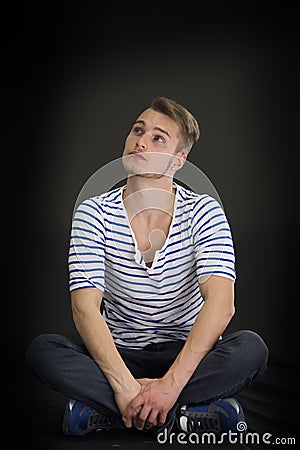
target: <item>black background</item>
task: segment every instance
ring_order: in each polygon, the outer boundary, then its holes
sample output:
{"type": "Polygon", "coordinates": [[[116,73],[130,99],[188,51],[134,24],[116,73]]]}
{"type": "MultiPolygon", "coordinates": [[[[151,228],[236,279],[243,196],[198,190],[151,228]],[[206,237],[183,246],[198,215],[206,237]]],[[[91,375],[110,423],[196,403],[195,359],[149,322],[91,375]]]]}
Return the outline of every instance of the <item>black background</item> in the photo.
{"type": "Polygon", "coordinates": [[[68,286],[67,259],[72,211],[78,195],[86,180],[100,167],[121,155],[124,140],[133,120],[148,106],[152,98],[159,95],[170,97],[187,107],[199,120],[202,135],[189,157],[210,179],[219,193],[232,230],[236,251],[236,314],[227,331],[246,328],[259,332],[270,348],[270,358],[291,367],[299,364],[295,352],[298,327],[297,301],[299,297],[296,285],[298,260],[297,247],[299,231],[296,214],[298,205],[296,155],[298,151],[299,107],[299,15],[289,3],[260,7],[261,3],[250,2],[238,7],[224,2],[210,6],[199,3],[170,3],[153,1],[149,3],[126,2],[108,6],[99,3],[27,2],[22,11],[10,11],[2,20],[10,22],[4,37],[8,58],[4,71],[10,76],[4,92],[10,96],[6,112],[9,136],[5,150],[11,158],[5,174],[5,198],[13,209],[5,226],[9,236],[13,234],[13,248],[9,245],[11,277],[8,312],[11,324],[5,333],[5,345],[17,355],[14,361],[21,361],[29,341],[36,335],[45,332],[75,335],[70,309],[68,286]]]}

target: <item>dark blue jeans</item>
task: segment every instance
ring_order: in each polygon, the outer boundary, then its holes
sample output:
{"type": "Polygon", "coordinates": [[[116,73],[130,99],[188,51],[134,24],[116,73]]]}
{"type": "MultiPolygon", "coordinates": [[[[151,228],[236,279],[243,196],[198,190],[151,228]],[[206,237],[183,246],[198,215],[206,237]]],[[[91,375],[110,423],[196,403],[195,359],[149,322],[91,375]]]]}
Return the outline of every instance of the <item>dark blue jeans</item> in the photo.
{"type": "MultiPolygon", "coordinates": [[[[27,351],[27,360],[40,381],[56,391],[62,392],[70,398],[82,401],[100,411],[120,419],[120,413],[115,401],[113,392],[106,378],[96,363],[91,357],[83,344],[57,334],[43,334],[33,339],[27,351]]],[[[216,343],[213,349],[206,355],[181,393],[176,406],[194,403],[201,403],[225,397],[233,396],[263,375],[267,366],[268,350],[266,345],[260,336],[252,331],[238,331],[224,337],[216,343]]],[[[172,341],[163,343],[149,345],[142,350],[118,349],[125,363],[135,378],[160,378],[165,374],[184,345],[184,341],[172,341]]]]}

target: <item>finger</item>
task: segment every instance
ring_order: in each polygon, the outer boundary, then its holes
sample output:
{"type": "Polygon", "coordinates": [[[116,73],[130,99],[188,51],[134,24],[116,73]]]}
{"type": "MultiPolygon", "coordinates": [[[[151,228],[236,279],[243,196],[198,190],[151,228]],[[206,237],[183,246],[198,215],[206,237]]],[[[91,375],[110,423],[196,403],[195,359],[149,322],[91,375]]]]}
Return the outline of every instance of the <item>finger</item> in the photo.
{"type": "Polygon", "coordinates": [[[157,426],[161,426],[165,424],[167,417],[167,415],[168,411],[160,411],[160,414],[159,412],[158,417],[157,426]]]}
{"type": "Polygon", "coordinates": [[[140,408],[141,408],[144,403],[144,401],[143,397],[139,395],[139,396],[132,400],[126,408],[124,412],[122,417],[123,421],[125,421],[131,419],[133,413],[140,408]]]}
{"type": "Polygon", "coordinates": [[[135,419],[139,413],[142,407],[143,406],[139,406],[138,408],[130,413],[129,414],[129,410],[126,409],[123,415],[122,419],[124,423],[124,424],[127,428],[131,428],[134,424],[135,427],[135,419]]]}
{"type": "Polygon", "coordinates": [[[153,427],[157,426],[158,420],[158,412],[152,409],[146,420],[144,428],[147,430],[151,429],[153,427]]]}
{"type": "Polygon", "coordinates": [[[122,418],[124,424],[126,428],[131,428],[133,425],[132,418],[131,416],[123,415],[122,418]]]}
{"type": "Polygon", "coordinates": [[[134,412],[132,415],[132,422],[134,427],[137,428],[138,424],[138,416],[142,408],[142,406],[140,407],[136,410],[134,412]]]}
{"type": "Polygon", "coordinates": [[[128,406],[128,410],[131,415],[135,410],[136,410],[141,407],[142,407],[145,401],[142,395],[138,395],[137,397],[132,400],[128,406]]]}
{"type": "Polygon", "coordinates": [[[136,418],[136,428],[140,430],[144,429],[145,423],[151,410],[149,406],[144,405],[139,413],[136,418]]]}
{"type": "Polygon", "coordinates": [[[134,417],[132,420],[132,421],[134,428],[137,428],[138,429],[137,417],[134,417]]]}
{"type": "Polygon", "coordinates": [[[126,428],[131,428],[133,424],[131,417],[125,418],[123,415],[122,419],[124,424],[126,428]]]}

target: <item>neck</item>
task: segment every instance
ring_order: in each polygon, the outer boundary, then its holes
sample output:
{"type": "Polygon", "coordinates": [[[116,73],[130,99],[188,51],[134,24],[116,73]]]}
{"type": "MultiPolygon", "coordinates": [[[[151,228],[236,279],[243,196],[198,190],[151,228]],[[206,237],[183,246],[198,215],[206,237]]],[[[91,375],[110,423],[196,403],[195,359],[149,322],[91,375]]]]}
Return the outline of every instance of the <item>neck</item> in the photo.
{"type": "Polygon", "coordinates": [[[174,205],[175,191],[173,187],[173,177],[162,177],[158,179],[147,178],[136,176],[129,176],[127,179],[127,183],[126,188],[123,193],[124,204],[130,221],[138,214],[141,219],[141,215],[148,222],[157,221],[160,217],[166,213],[172,217],[174,205]]]}
{"type": "Polygon", "coordinates": [[[128,176],[127,181],[126,188],[124,192],[124,199],[130,195],[142,190],[151,189],[157,189],[164,190],[171,193],[174,193],[173,182],[173,177],[167,176],[163,176],[160,178],[150,178],[137,175],[128,176]]]}

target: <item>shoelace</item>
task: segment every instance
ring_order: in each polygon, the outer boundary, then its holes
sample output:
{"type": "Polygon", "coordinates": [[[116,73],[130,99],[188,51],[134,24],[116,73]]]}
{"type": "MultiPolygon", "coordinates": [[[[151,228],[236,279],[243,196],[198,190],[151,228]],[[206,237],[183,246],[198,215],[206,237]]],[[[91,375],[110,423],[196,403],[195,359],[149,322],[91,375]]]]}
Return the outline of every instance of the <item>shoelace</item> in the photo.
{"type": "Polygon", "coordinates": [[[114,419],[111,418],[94,410],[90,414],[88,420],[87,427],[91,429],[109,429],[113,428],[114,419]]]}
{"type": "Polygon", "coordinates": [[[220,430],[220,423],[219,418],[214,414],[204,413],[198,412],[197,416],[190,414],[187,415],[187,428],[188,432],[204,432],[208,431],[213,432],[219,432],[220,430]]]}

